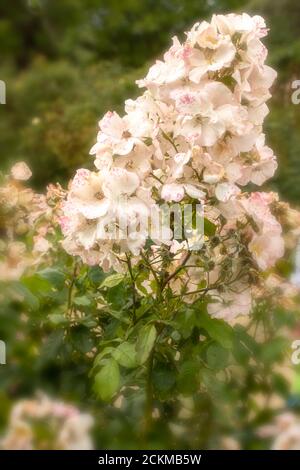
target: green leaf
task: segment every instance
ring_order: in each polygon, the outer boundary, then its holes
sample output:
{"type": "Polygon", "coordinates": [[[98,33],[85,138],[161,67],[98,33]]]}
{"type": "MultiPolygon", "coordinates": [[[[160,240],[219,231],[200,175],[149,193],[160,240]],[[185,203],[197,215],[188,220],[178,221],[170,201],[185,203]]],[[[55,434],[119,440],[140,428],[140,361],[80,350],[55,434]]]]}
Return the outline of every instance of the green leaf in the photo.
{"type": "Polygon", "coordinates": [[[54,360],[56,359],[64,340],[64,331],[62,330],[56,330],[58,331],[53,331],[49,336],[43,346],[41,350],[41,359],[44,361],[54,360]]]}
{"type": "Polygon", "coordinates": [[[194,360],[187,360],[181,364],[177,381],[177,385],[179,392],[184,394],[188,394],[196,392],[199,386],[199,376],[200,366],[198,361],[194,360]]]}
{"type": "Polygon", "coordinates": [[[50,314],[49,317],[50,322],[54,325],[61,325],[67,323],[68,323],[68,321],[64,315],[60,313],[52,313],[54,314],[50,314]]]}
{"type": "Polygon", "coordinates": [[[236,84],[236,81],[232,76],[228,75],[224,77],[220,80],[220,81],[226,85],[229,88],[233,91],[236,84]]]}
{"type": "Polygon", "coordinates": [[[138,319],[144,316],[145,314],[146,313],[151,310],[152,304],[153,303],[142,303],[137,309],[135,313],[136,313],[136,318],[138,319]]]}
{"type": "Polygon", "coordinates": [[[128,324],[126,325],[130,324],[130,320],[129,319],[125,317],[123,312],[120,312],[110,309],[105,312],[110,315],[114,318],[118,320],[123,323],[128,324]]]}
{"type": "Polygon", "coordinates": [[[168,392],[173,388],[176,382],[176,377],[175,368],[170,365],[172,364],[165,364],[161,363],[156,365],[153,371],[152,378],[153,376],[153,383],[157,392],[163,397],[167,396],[168,392]]]}
{"type": "Polygon", "coordinates": [[[105,276],[103,270],[98,266],[94,266],[90,268],[88,272],[88,276],[92,283],[99,285],[105,276]]]}
{"type": "Polygon", "coordinates": [[[218,342],[223,347],[228,349],[232,348],[233,344],[234,330],[224,321],[219,319],[215,319],[211,317],[205,312],[201,312],[201,314],[197,316],[197,324],[200,328],[204,328],[207,332],[211,338],[218,342]]]}
{"type": "Polygon", "coordinates": [[[293,380],[291,389],[292,393],[299,395],[300,395],[300,377],[299,370],[296,370],[295,373],[294,378],[293,380]]]}
{"type": "Polygon", "coordinates": [[[63,287],[64,286],[65,276],[63,272],[61,270],[52,268],[46,268],[42,270],[37,272],[37,275],[43,279],[47,280],[48,281],[55,287],[59,289],[63,287]]]}
{"type": "Polygon", "coordinates": [[[223,398],[223,384],[216,376],[216,372],[208,369],[202,369],[201,374],[201,381],[205,386],[210,394],[213,396],[215,395],[223,398]]]}
{"type": "Polygon", "coordinates": [[[98,324],[98,323],[92,316],[88,316],[83,318],[79,321],[86,327],[89,328],[93,328],[97,326],[98,324]]]}
{"type": "Polygon", "coordinates": [[[266,342],[262,345],[261,354],[261,359],[266,363],[275,363],[275,362],[279,363],[283,359],[288,347],[288,343],[285,337],[278,337],[266,342]]]}
{"type": "Polygon", "coordinates": [[[115,273],[117,274],[113,274],[105,278],[103,282],[101,283],[100,288],[102,288],[106,287],[111,288],[118,285],[119,284],[124,280],[124,276],[123,274],[115,273]]]}
{"type": "Polygon", "coordinates": [[[45,279],[43,279],[37,275],[35,274],[36,275],[24,277],[22,279],[22,284],[30,290],[32,294],[33,294],[41,298],[51,296],[55,290],[51,284],[50,282],[45,279]]]}
{"type": "Polygon", "coordinates": [[[136,287],[138,290],[139,291],[146,296],[147,296],[148,293],[146,288],[143,284],[143,283],[147,278],[148,280],[149,275],[147,271],[148,270],[140,270],[139,274],[135,282],[136,283],[136,287]]]}
{"type": "Polygon", "coordinates": [[[134,343],[125,342],[123,343],[122,343],[114,350],[113,355],[114,359],[122,366],[128,368],[134,368],[138,365],[136,349],[134,343]]]}
{"type": "Polygon", "coordinates": [[[157,336],[157,332],[155,326],[150,324],[145,326],[144,326],[141,330],[139,334],[136,346],[136,350],[138,355],[138,357],[140,364],[142,364],[147,360],[154,345],[157,336]]]}
{"type": "Polygon", "coordinates": [[[74,298],[73,303],[78,306],[90,306],[92,302],[90,298],[87,296],[82,296],[74,298]]]}
{"type": "Polygon", "coordinates": [[[114,349],[113,347],[106,347],[95,357],[93,367],[94,368],[100,365],[102,365],[103,359],[106,357],[104,356],[110,355],[113,353],[114,349]]]}
{"type": "Polygon", "coordinates": [[[125,282],[120,282],[119,284],[108,289],[107,290],[106,295],[106,299],[107,303],[109,303],[114,310],[121,311],[126,304],[127,304],[129,298],[128,295],[129,291],[130,293],[130,299],[131,297],[131,292],[133,292],[129,289],[128,288],[126,292],[125,282]]]}
{"type": "Polygon", "coordinates": [[[234,341],[233,354],[236,360],[242,364],[246,365],[249,361],[251,357],[258,358],[260,354],[261,346],[260,344],[256,342],[254,338],[248,334],[245,328],[241,325],[237,324],[234,328],[234,341]]]}
{"type": "Polygon", "coordinates": [[[209,219],[205,218],[204,219],[204,234],[207,236],[211,236],[215,235],[216,231],[216,225],[213,224],[209,219]]]}
{"type": "Polygon", "coordinates": [[[120,385],[120,375],[118,363],[112,358],[107,360],[107,361],[100,371],[96,374],[94,384],[94,390],[97,395],[101,400],[106,401],[110,401],[115,394],[118,390],[120,385]]]}
{"type": "MultiPolygon", "coordinates": [[[[271,379],[272,383],[272,389],[282,396],[288,396],[290,391],[290,386],[288,380],[282,375],[276,373],[274,374],[273,374],[271,379]]],[[[295,391],[292,383],[291,392],[295,391]]]]}
{"type": "Polygon", "coordinates": [[[23,302],[32,310],[38,310],[38,309],[40,305],[39,299],[34,295],[32,293],[26,286],[19,282],[13,282],[12,285],[13,294],[16,295],[19,300],[23,302]]]}
{"type": "Polygon", "coordinates": [[[228,364],[228,350],[227,350],[218,344],[213,344],[208,347],[206,354],[207,362],[207,363],[209,367],[216,370],[220,370],[227,366],[228,364]]]}
{"type": "Polygon", "coordinates": [[[74,344],[75,349],[84,354],[85,354],[93,349],[94,343],[93,338],[91,337],[89,329],[81,325],[74,328],[72,330],[71,335],[71,339],[73,346],[74,344]]]}
{"type": "Polygon", "coordinates": [[[195,312],[193,310],[189,309],[185,309],[185,311],[179,313],[176,320],[175,325],[175,326],[178,331],[182,336],[185,340],[187,338],[191,335],[196,324],[195,312]]]}

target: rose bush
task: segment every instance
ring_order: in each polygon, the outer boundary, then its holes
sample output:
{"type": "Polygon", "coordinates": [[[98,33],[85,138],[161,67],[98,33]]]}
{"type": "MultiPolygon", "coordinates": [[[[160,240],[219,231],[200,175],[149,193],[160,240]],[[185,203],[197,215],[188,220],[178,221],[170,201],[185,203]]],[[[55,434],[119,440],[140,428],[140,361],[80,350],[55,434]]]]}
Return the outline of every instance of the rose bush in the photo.
{"type": "MultiPolygon", "coordinates": [[[[287,336],[277,331],[295,323],[297,290],[284,279],[290,268],[287,260],[299,234],[299,213],[280,201],[276,193],[255,190],[273,176],[277,166],[273,152],[265,143],[263,123],[268,111],[267,102],[276,73],[265,63],[267,51],[261,40],[268,33],[262,17],[230,14],[213,16],[211,22],[197,23],[187,34],[183,44],[176,37],[162,60],[155,63],[138,85],[147,90],[135,100],[126,100],[124,117],[110,111],[100,120],[97,141],[91,150],[96,170],[78,169],[66,192],[59,186],[50,185],[46,195],[37,195],[23,186],[31,171],[23,164],[16,164],[0,189],[3,226],[6,236],[0,270],[7,316],[13,302],[20,306],[20,315],[15,322],[25,349],[16,343],[10,352],[16,364],[22,364],[20,349],[44,371],[50,364],[71,380],[63,389],[76,396],[91,395],[88,376],[92,381],[94,411],[98,400],[114,404],[102,409],[102,419],[113,424],[107,436],[124,433],[126,420],[136,445],[155,445],[156,434],[164,427],[166,446],[174,446],[174,436],[187,446],[222,447],[226,434],[234,434],[242,448],[249,446],[257,425],[268,418],[287,395],[292,374],[285,378],[280,365],[286,365],[287,336]],[[169,218],[168,230],[163,233],[156,226],[167,204],[184,216],[179,225],[189,222],[189,229],[177,237],[176,214],[169,218]],[[27,350],[23,329],[35,338],[35,347],[27,350]],[[85,384],[79,385],[73,370],[78,363],[85,384]],[[187,205],[191,208],[190,219],[185,221],[187,205]],[[114,425],[114,413],[121,417],[118,425],[114,425]],[[259,393],[265,394],[266,403],[260,400],[259,393]],[[199,216],[202,230],[196,227],[199,216]]],[[[9,389],[16,381],[16,371],[10,370],[7,381],[9,389]]],[[[15,333],[6,325],[8,341],[15,333]]],[[[34,386],[40,386],[40,376],[35,374],[34,386]]]]}
{"type": "Polygon", "coordinates": [[[203,293],[207,295],[209,313],[227,319],[250,312],[253,298],[251,280],[260,271],[270,269],[285,252],[281,226],[272,213],[278,203],[276,195],[241,191],[249,183],[261,185],[274,174],[277,164],[271,149],[266,146],[262,127],[263,121],[268,112],[266,102],[270,97],[270,89],[276,74],[265,62],[267,51],[261,40],[267,32],[263,18],[244,15],[214,15],[211,22],[197,23],[187,35],[186,41],[182,44],[175,38],[163,61],[158,61],[150,69],[145,79],[137,82],[140,87],[146,87],[146,91],[134,101],[128,100],[125,106],[126,116],[120,117],[116,112],[108,112],[99,123],[100,131],[90,154],[95,154],[95,165],[98,171],[79,170],[72,182],[63,208],[62,227],[65,238],[63,245],[70,254],[81,256],[83,262],[102,266],[105,271],[112,269],[122,272],[129,255],[133,268],[146,259],[149,277],[143,279],[143,287],[154,296],[163,289],[170,288],[175,294],[195,300],[203,293]],[[161,201],[185,204],[196,201],[203,203],[206,229],[203,251],[189,255],[188,241],[184,239],[179,242],[170,234],[169,244],[157,237],[145,246],[149,238],[142,219],[154,209],[159,213],[161,201]],[[122,229],[125,234],[121,243],[104,236],[121,212],[123,222],[122,229]],[[224,290],[220,303],[219,286],[224,290]],[[228,258],[232,258],[232,264],[228,267],[228,258]],[[164,267],[160,265],[167,256],[164,267]]]}

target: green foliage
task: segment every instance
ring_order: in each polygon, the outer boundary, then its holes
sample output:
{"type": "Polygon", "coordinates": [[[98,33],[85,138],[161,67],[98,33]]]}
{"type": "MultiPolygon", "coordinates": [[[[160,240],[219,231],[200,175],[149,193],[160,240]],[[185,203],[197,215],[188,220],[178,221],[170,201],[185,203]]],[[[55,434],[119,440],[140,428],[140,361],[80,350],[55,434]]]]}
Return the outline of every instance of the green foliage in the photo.
{"type": "Polygon", "coordinates": [[[114,359],[122,366],[128,368],[134,368],[138,366],[137,353],[136,349],[134,344],[129,342],[123,342],[114,350],[112,351],[114,359]]]}
{"type": "Polygon", "coordinates": [[[133,82],[144,75],[149,64],[169,46],[170,38],[176,34],[180,37],[196,21],[209,16],[213,13],[240,10],[265,15],[270,32],[266,42],[271,55],[269,62],[278,71],[267,129],[267,143],[272,146],[280,161],[280,169],[272,185],[288,200],[299,202],[300,175],[298,170],[299,140],[299,107],[291,104],[291,83],[300,76],[299,47],[299,3],[295,0],[220,0],[212,2],[192,0],[129,0],[125,2],[97,0],[85,0],[80,2],[39,0],[34,1],[16,0],[12,3],[7,2],[0,5],[0,36],[2,55],[0,78],[7,83],[7,106],[0,106],[1,160],[6,169],[17,159],[27,161],[33,170],[34,185],[40,189],[47,183],[55,181],[65,182],[73,175],[76,168],[91,165],[88,152],[94,142],[99,118],[108,110],[114,109],[122,113],[124,100],[137,95],[138,89],[133,82]]]}
{"type": "Polygon", "coordinates": [[[64,182],[74,174],[76,168],[81,166],[92,167],[92,162],[89,156],[89,150],[94,143],[97,130],[97,121],[109,109],[121,109],[125,96],[131,97],[135,88],[134,82],[142,72],[121,70],[117,64],[103,62],[97,65],[80,68],[73,64],[63,61],[53,63],[42,59],[37,59],[30,68],[25,70],[20,74],[14,72],[2,77],[8,84],[8,106],[0,108],[1,115],[1,133],[3,137],[2,152],[1,158],[6,167],[11,163],[12,155],[14,160],[26,160],[33,170],[33,183],[40,188],[44,188],[46,183],[58,181],[64,182]],[[18,138],[10,130],[15,128],[19,129],[18,138]]]}
{"type": "Polygon", "coordinates": [[[94,389],[96,393],[102,400],[106,401],[110,401],[114,394],[118,391],[120,382],[120,377],[119,368],[117,362],[112,358],[107,360],[104,365],[99,372],[95,375],[94,389]]]}
{"type": "Polygon", "coordinates": [[[122,282],[124,278],[125,277],[121,274],[116,273],[118,274],[113,274],[105,278],[103,282],[102,282],[100,286],[101,288],[106,287],[111,288],[116,286],[122,282]]]}
{"type": "Polygon", "coordinates": [[[142,364],[147,360],[153,348],[156,338],[157,334],[155,326],[150,324],[145,326],[140,330],[136,345],[136,349],[139,362],[142,364]]]}
{"type": "MultiPolygon", "coordinates": [[[[271,408],[258,409],[256,394],[277,395],[289,400],[290,393],[287,381],[279,371],[273,371],[274,365],[280,366],[285,363],[289,348],[287,340],[277,332],[295,324],[295,315],[267,304],[253,313],[252,322],[246,326],[237,323],[233,328],[222,320],[212,318],[207,314],[205,302],[199,301],[187,307],[179,298],[173,299],[169,290],[164,291],[165,300],[140,296],[136,291],[133,299],[132,280],[128,277],[103,273],[99,268],[84,267],[64,256],[56,267],[42,267],[36,274],[24,276],[20,282],[7,283],[1,287],[6,299],[0,317],[1,336],[8,344],[9,363],[0,370],[0,378],[5,399],[13,400],[25,394],[31,396],[38,388],[78,403],[84,402],[86,407],[97,418],[96,441],[107,448],[153,447],[157,444],[166,448],[193,448],[218,446],[224,433],[236,433],[244,449],[259,445],[254,434],[258,425],[270,420],[273,412],[271,408]],[[159,417],[151,421],[151,434],[144,432],[149,404],[159,411],[159,417]],[[183,427],[186,438],[175,439],[170,422],[183,427]],[[23,333],[16,342],[16,330],[23,333]]],[[[298,395],[298,383],[295,378],[293,401],[298,395]]],[[[5,408],[2,409],[0,420],[5,423],[5,408]]],[[[138,275],[140,267],[135,267],[133,273],[135,279],[138,275]]]]}
{"type": "Polygon", "coordinates": [[[232,329],[225,321],[217,319],[212,318],[205,312],[201,312],[197,319],[197,325],[204,328],[204,330],[208,333],[210,337],[219,343],[224,348],[230,349],[233,344],[234,333],[232,329]]]}

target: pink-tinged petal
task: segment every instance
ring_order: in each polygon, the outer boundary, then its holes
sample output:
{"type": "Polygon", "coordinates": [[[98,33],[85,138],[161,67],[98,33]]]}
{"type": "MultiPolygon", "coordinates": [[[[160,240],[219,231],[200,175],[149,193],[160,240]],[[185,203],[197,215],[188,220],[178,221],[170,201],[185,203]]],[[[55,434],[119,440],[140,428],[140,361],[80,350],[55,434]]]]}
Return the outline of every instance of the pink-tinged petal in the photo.
{"type": "Polygon", "coordinates": [[[29,179],[32,175],[32,173],[30,169],[26,163],[24,162],[19,162],[15,164],[14,164],[12,168],[11,169],[11,173],[12,177],[16,180],[25,181],[29,179]]]}
{"type": "Polygon", "coordinates": [[[96,239],[96,225],[92,224],[93,225],[88,225],[83,229],[77,232],[76,236],[80,244],[87,250],[91,249],[95,243],[96,239]]]}
{"type": "Polygon", "coordinates": [[[109,200],[107,199],[102,199],[102,200],[85,203],[78,203],[77,206],[78,211],[85,217],[88,219],[95,219],[101,217],[103,217],[107,212],[109,208],[110,204],[109,200]]]}
{"type": "Polygon", "coordinates": [[[184,187],[187,194],[191,197],[200,201],[204,199],[205,197],[205,193],[201,190],[199,189],[195,186],[191,184],[185,184],[184,187]]]}
{"type": "Polygon", "coordinates": [[[279,235],[275,233],[270,232],[262,235],[255,235],[249,245],[249,250],[254,258],[257,264],[261,270],[266,270],[274,266],[277,260],[284,256],[284,242],[283,238],[279,235]]]}
{"type": "Polygon", "coordinates": [[[128,139],[123,139],[113,145],[113,149],[115,154],[120,155],[126,155],[130,153],[132,151],[135,144],[135,139],[132,138],[128,139]]]}
{"type": "Polygon", "coordinates": [[[107,173],[106,178],[103,184],[103,190],[105,195],[109,198],[117,199],[120,196],[125,195],[129,196],[133,194],[139,186],[140,182],[139,178],[136,173],[128,171],[126,169],[118,167],[113,167],[111,171],[107,173]]]}
{"type": "Polygon", "coordinates": [[[203,173],[203,181],[209,184],[215,184],[217,183],[223,178],[224,174],[224,167],[218,163],[216,162],[211,162],[205,169],[203,173]]]}
{"type": "Polygon", "coordinates": [[[108,136],[117,139],[121,139],[122,135],[125,130],[125,125],[121,117],[115,112],[107,112],[102,119],[99,124],[99,126],[102,132],[108,136]]]}
{"type": "Polygon", "coordinates": [[[183,199],[185,191],[183,185],[178,184],[174,183],[169,183],[171,184],[166,184],[162,187],[161,194],[162,199],[163,199],[167,202],[173,202],[171,201],[177,202],[181,201],[183,199]]]}
{"type": "Polygon", "coordinates": [[[235,185],[231,183],[219,183],[216,188],[215,193],[216,196],[218,200],[222,202],[226,202],[232,198],[233,197],[240,193],[240,189],[235,185]]]}

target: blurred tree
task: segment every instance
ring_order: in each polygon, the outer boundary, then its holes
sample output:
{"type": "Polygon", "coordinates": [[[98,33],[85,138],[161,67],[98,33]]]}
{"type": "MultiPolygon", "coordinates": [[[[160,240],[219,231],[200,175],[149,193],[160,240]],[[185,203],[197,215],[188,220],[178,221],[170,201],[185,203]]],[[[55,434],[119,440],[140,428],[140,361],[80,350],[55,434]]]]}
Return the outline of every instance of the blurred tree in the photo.
{"type": "Polygon", "coordinates": [[[233,10],[245,3],[245,0],[205,0],[201,2],[197,0],[129,0],[121,2],[117,0],[84,0],[75,2],[71,0],[15,0],[0,6],[0,14],[2,18],[0,25],[0,38],[3,45],[3,54],[13,56],[16,63],[20,66],[28,65],[35,54],[41,54],[52,59],[63,57],[75,62],[80,61],[93,61],[101,59],[111,60],[116,59],[122,63],[133,66],[139,66],[160,53],[168,44],[172,35],[177,34],[181,35],[194,22],[205,17],[214,12],[229,10],[233,10]]]}
{"type": "Polygon", "coordinates": [[[134,84],[135,79],[142,77],[148,65],[168,47],[171,36],[176,34],[181,37],[191,24],[214,13],[233,11],[245,11],[261,14],[266,18],[270,33],[267,39],[267,45],[270,51],[270,62],[279,73],[270,105],[271,111],[266,131],[268,143],[273,147],[281,162],[274,184],[284,197],[296,202],[300,200],[300,166],[298,162],[300,114],[300,107],[291,104],[291,82],[300,77],[300,41],[299,37],[300,3],[296,0],[174,0],[80,0],[15,0],[0,4],[0,37],[2,56],[0,78],[7,82],[7,104],[0,107],[1,160],[4,166],[17,159],[25,159],[33,167],[36,186],[42,187],[51,180],[65,180],[71,176],[75,167],[81,164],[88,165],[88,149],[93,143],[97,121],[106,110],[115,109],[121,112],[124,100],[137,94],[138,90],[134,84]]]}
{"type": "Polygon", "coordinates": [[[279,168],[274,181],[275,188],[279,190],[283,197],[296,203],[300,202],[300,166],[299,162],[300,148],[300,105],[293,104],[291,100],[293,90],[292,85],[293,80],[300,79],[300,38],[299,34],[300,16],[300,3],[295,0],[255,0],[249,3],[250,10],[265,16],[270,31],[266,43],[270,53],[269,63],[278,71],[278,78],[274,88],[274,95],[270,103],[270,114],[266,131],[267,138],[279,159],[279,168]]]}

